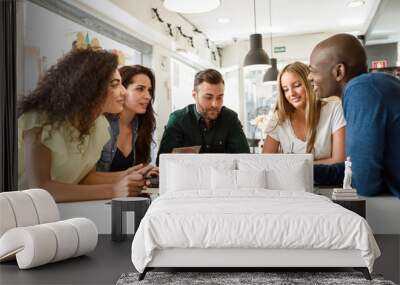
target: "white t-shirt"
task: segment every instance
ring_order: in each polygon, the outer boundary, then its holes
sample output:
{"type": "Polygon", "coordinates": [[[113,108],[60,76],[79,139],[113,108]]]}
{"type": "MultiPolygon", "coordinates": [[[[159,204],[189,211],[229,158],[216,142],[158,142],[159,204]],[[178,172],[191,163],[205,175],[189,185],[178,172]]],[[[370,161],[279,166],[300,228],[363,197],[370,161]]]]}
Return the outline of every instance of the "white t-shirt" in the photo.
{"type": "MultiPolygon", "coordinates": [[[[346,123],[343,112],[341,101],[337,100],[338,101],[330,101],[324,102],[321,108],[319,123],[318,124],[314,147],[314,159],[317,160],[331,157],[332,151],[332,140],[331,136],[339,129],[346,125],[346,123]]],[[[266,131],[267,135],[268,135],[280,143],[283,153],[306,153],[306,147],[307,143],[297,138],[292,127],[290,120],[287,120],[281,125],[276,126],[277,122],[277,115],[275,112],[269,119],[267,124],[266,131]]]]}

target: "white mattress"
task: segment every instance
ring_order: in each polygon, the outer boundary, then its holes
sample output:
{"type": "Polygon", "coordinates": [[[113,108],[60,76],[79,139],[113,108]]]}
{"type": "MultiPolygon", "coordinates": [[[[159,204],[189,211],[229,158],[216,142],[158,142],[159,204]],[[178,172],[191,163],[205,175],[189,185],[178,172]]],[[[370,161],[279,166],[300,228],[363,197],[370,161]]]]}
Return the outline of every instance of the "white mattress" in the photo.
{"type": "Polygon", "coordinates": [[[291,191],[276,191],[261,189],[249,189],[229,193],[223,191],[219,197],[203,195],[199,196],[196,191],[173,192],[162,195],[152,203],[140,225],[132,244],[132,262],[138,271],[142,273],[147,264],[152,260],[155,249],[180,248],[259,248],[282,249],[310,249],[359,250],[366,266],[372,271],[374,260],[379,256],[380,252],[369,226],[362,217],[334,203],[325,197],[305,192],[291,191]]]}

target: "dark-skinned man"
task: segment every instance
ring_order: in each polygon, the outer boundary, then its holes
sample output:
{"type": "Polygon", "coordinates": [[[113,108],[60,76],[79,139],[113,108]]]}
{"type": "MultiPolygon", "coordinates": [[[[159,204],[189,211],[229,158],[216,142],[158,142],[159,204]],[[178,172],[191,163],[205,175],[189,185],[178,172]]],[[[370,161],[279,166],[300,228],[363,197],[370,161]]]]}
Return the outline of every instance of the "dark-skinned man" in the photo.
{"type": "MultiPolygon", "coordinates": [[[[310,71],[309,79],[313,82],[315,92],[322,98],[334,95],[342,97],[345,118],[347,122],[346,129],[346,154],[351,157],[353,174],[352,187],[357,189],[358,194],[368,196],[374,196],[385,192],[390,193],[400,198],[400,81],[393,76],[382,73],[368,73],[366,53],[360,42],[353,36],[346,34],[337,34],[321,42],[313,49],[310,59],[310,71]]],[[[344,164],[335,164],[331,166],[323,165],[314,167],[314,174],[316,181],[325,184],[329,181],[338,182],[340,176],[343,177],[344,164]]]]}

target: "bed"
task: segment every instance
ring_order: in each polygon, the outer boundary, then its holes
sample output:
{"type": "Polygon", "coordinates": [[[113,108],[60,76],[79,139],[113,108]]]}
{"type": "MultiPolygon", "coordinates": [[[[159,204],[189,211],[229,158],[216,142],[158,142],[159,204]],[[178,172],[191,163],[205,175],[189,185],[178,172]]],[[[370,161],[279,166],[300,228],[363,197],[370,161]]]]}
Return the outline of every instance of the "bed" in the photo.
{"type": "Polygon", "coordinates": [[[313,194],[312,156],[308,154],[301,155],[209,154],[194,155],[190,154],[165,154],[160,156],[160,196],[153,201],[136,232],[132,245],[132,262],[140,274],[139,279],[143,279],[147,271],[160,267],[225,267],[247,268],[262,267],[352,267],[361,270],[366,278],[370,279],[374,261],[379,256],[380,252],[368,223],[360,216],[334,203],[327,197],[313,194]]]}

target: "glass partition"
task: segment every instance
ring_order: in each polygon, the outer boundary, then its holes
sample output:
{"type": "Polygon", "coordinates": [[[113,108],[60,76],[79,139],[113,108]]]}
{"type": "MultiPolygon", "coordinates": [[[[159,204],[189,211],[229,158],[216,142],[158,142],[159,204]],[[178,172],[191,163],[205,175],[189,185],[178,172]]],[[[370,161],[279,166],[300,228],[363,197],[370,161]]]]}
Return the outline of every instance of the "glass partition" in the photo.
{"type": "Polygon", "coordinates": [[[269,84],[263,83],[263,78],[265,71],[261,70],[252,70],[244,73],[244,86],[245,118],[244,129],[250,145],[254,148],[254,152],[260,152],[260,148],[256,147],[262,145],[262,141],[265,137],[265,126],[267,117],[273,110],[275,106],[277,97],[277,92],[276,83],[269,84]]]}

